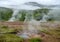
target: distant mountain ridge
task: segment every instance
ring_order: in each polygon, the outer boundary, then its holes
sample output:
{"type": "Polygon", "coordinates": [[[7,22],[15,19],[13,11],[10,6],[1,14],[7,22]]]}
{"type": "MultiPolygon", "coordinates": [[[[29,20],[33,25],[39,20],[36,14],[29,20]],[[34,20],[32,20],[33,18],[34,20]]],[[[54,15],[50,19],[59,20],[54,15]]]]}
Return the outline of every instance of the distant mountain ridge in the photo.
{"type": "Polygon", "coordinates": [[[27,2],[24,4],[29,5],[41,7],[60,7],[60,5],[46,5],[40,4],[36,2],[27,2]]]}
{"type": "Polygon", "coordinates": [[[29,5],[41,7],[45,6],[36,2],[28,2],[24,4],[29,5]]]}

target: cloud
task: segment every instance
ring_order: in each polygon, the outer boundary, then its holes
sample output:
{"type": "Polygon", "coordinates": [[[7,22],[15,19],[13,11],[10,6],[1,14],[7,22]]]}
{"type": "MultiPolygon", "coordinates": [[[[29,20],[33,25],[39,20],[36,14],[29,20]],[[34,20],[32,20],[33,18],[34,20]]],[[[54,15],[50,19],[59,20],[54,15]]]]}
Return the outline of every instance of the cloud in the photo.
{"type": "Polygon", "coordinates": [[[43,4],[50,5],[54,4],[54,5],[58,4],[56,5],[60,4],[60,0],[34,0],[37,2],[43,4]]]}
{"type": "Polygon", "coordinates": [[[55,5],[60,5],[60,0],[0,0],[0,6],[11,5],[19,5],[26,2],[37,2],[41,4],[50,5],[54,4],[55,5]]]}

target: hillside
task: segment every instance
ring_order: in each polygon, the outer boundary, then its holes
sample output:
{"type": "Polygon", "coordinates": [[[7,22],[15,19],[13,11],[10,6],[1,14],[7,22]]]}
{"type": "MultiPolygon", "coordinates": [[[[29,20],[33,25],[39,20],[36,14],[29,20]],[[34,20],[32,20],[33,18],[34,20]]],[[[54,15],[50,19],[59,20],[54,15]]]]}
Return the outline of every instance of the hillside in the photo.
{"type": "Polygon", "coordinates": [[[13,12],[12,9],[7,8],[3,7],[0,7],[0,21],[6,21],[10,19],[8,18],[11,18],[13,12]]]}

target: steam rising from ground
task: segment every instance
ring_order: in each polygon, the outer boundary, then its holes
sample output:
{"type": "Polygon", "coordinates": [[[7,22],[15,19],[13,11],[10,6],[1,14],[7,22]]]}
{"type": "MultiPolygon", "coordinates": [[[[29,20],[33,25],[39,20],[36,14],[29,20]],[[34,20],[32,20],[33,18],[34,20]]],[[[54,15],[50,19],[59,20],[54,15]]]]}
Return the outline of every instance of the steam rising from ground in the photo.
{"type": "MultiPolygon", "coordinates": [[[[47,15],[46,14],[43,14],[43,16],[42,19],[40,21],[35,20],[33,16],[33,13],[30,13],[30,14],[28,13],[28,14],[26,14],[24,23],[27,23],[29,25],[25,26],[23,28],[25,28],[23,31],[20,35],[18,34],[20,36],[24,38],[30,38],[30,36],[32,36],[32,35],[38,35],[38,29],[41,22],[47,22],[47,20],[48,18],[53,18],[56,19],[58,15],[58,18],[59,18],[60,12],[58,10],[52,10],[47,15]],[[29,17],[29,15],[32,15],[29,17]],[[58,13],[55,13],[58,12],[58,13]],[[57,15],[57,14],[59,14],[57,15]]],[[[12,14],[12,17],[9,19],[10,22],[13,22],[16,21],[16,16],[18,15],[19,10],[21,10],[21,9],[26,9],[26,10],[35,10],[35,9],[39,9],[41,7],[29,6],[29,5],[20,5],[20,6],[19,5],[18,6],[7,6],[8,8],[12,8],[13,9],[14,13],[12,14]],[[26,7],[27,7],[27,8],[26,7]]]]}

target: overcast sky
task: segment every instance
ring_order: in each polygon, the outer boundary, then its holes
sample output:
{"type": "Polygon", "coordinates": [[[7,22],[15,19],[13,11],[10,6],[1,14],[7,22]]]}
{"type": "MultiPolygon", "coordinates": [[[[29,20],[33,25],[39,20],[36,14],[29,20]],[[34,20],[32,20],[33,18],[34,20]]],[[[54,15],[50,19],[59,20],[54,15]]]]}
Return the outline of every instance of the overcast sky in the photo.
{"type": "Polygon", "coordinates": [[[58,4],[56,5],[60,5],[60,0],[0,0],[0,5],[19,5],[26,2],[37,2],[43,4],[50,5],[54,4],[54,5],[58,4]]]}

